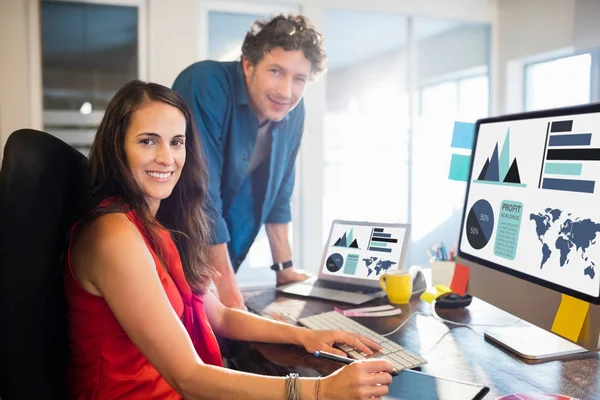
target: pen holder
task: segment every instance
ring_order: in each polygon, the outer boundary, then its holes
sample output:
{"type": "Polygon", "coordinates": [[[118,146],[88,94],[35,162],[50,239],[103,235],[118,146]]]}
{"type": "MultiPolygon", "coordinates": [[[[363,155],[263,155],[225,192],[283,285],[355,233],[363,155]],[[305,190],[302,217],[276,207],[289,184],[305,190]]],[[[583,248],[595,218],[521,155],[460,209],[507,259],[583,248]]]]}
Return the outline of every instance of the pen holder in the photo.
{"type": "Polygon", "coordinates": [[[455,266],[455,261],[431,261],[430,264],[432,280],[432,285],[442,284],[440,285],[450,286],[453,277],[455,266]]]}

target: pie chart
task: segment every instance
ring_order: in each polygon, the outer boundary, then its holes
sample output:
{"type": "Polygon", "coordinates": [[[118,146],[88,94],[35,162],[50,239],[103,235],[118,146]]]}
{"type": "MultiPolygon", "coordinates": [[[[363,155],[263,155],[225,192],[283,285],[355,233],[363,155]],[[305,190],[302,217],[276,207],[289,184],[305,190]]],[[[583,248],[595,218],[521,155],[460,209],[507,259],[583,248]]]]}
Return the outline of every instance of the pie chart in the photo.
{"type": "Polygon", "coordinates": [[[337,272],[342,268],[344,261],[344,259],[342,255],[338,253],[333,253],[327,258],[326,263],[326,268],[331,272],[337,272]]]}
{"type": "Polygon", "coordinates": [[[492,207],[488,201],[482,199],[473,204],[468,214],[466,224],[466,234],[468,242],[474,249],[478,250],[484,248],[490,240],[494,229],[494,215],[492,207]]]}

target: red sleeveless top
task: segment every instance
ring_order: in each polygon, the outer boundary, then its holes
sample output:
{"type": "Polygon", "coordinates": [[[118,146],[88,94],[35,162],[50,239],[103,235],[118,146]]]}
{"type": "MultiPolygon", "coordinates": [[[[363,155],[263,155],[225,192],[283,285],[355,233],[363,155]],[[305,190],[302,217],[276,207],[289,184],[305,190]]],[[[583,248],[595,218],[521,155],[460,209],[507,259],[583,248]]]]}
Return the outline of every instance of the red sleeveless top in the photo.
{"type": "MultiPolygon", "coordinates": [[[[176,391],[167,383],[127,336],[103,298],[92,294],[82,288],[73,274],[71,263],[71,249],[69,249],[64,278],[67,304],[69,347],[69,362],[67,366],[67,383],[69,398],[80,399],[181,399],[176,391]]],[[[178,251],[168,231],[164,230],[160,232],[163,239],[161,246],[170,274],[165,270],[151,245],[142,223],[132,210],[124,213],[136,226],[143,237],[154,259],[159,278],[173,308],[182,321],[191,338],[197,353],[204,363],[222,367],[221,355],[216,339],[205,314],[203,300],[200,295],[193,294],[185,278],[178,251]]],[[[106,205],[109,201],[104,201],[101,205],[106,205]]]]}

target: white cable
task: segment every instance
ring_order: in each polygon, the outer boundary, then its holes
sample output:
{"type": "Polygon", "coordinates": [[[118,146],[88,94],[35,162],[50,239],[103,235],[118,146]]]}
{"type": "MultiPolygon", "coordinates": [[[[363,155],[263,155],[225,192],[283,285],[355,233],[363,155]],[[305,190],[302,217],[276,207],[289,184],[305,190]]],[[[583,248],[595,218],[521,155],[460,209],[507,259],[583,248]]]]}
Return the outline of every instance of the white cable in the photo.
{"type": "Polygon", "coordinates": [[[512,326],[520,322],[522,318],[518,318],[514,321],[508,324],[470,324],[457,322],[445,319],[439,316],[436,312],[435,307],[436,301],[434,300],[431,304],[431,316],[435,319],[439,320],[439,321],[459,326],[471,328],[472,327],[507,327],[512,326]]]}
{"type": "Polygon", "coordinates": [[[418,311],[413,313],[404,321],[396,328],[392,331],[388,333],[384,334],[381,334],[381,336],[388,336],[393,334],[399,330],[408,322],[409,322],[412,317],[417,314],[425,316],[430,316],[432,315],[428,314],[422,312],[418,312],[418,311]]]}
{"type": "Polygon", "coordinates": [[[396,328],[390,332],[385,334],[380,335],[385,337],[389,336],[395,333],[400,330],[403,326],[411,320],[414,315],[418,315],[429,316],[441,322],[452,324],[458,326],[470,328],[475,327],[507,327],[512,326],[520,322],[521,320],[520,318],[508,324],[470,324],[457,322],[445,319],[441,317],[436,313],[435,308],[436,301],[434,300],[431,304],[431,314],[426,313],[418,311],[413,313],[396,328]]]}

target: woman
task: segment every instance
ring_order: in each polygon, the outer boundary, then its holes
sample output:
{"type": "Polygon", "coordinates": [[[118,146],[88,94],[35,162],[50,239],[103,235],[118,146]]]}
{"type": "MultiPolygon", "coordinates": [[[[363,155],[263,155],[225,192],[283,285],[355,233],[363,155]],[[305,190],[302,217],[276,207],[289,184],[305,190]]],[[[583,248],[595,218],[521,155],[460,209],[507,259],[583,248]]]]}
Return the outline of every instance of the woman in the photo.
{"type": "MultiPolygon", "coordinates": [[[[73,398],[234,399],[284,399],[293,397],[286,388],[286,378],[254,375],[222,368],[220,352],[213,333],[235,340],[299,344],[310,352],[321,350],[339,353],[332,345],[336,342],[344,342],[368,353],[380,347],[366,338],[338,331],[313,331],[276,322],[241,311],[225,308],[207,288],[213,274],[206,262],[206,251],[210,233],[204,208],[208,176],[199,140],[187,106],[175,92],[160,85],[133,81],[124,86],[111,101],[98,130],[90,155],[93,192],[103,200],[86,217],[73,227],[65,278],[65,288],[68,305],[71,358],[68,370],[69,389],[73,398]]],[[[322,379],[288,379],[290,384],[297,383],[304,399],[359,399],[383,396],[391,379],[392,364],[381,359],[353,363],[322,379]]]]}

